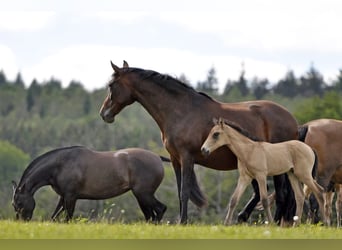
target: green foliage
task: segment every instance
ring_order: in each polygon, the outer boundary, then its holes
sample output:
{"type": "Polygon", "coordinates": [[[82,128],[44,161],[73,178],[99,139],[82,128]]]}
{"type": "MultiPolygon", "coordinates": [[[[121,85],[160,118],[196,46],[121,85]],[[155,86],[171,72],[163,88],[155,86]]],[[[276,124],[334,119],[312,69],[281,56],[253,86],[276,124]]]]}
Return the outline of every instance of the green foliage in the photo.
{"type": "Polygon", "coordinates": [[[317,96],[304,100],[298,107],[294,114],[297,119],[301,124],[307,122],[311,120],[322,118],[341,119],[342,117],[341,95],[336,92],[331,91],[328,92],[321,98],[317,96]]]}

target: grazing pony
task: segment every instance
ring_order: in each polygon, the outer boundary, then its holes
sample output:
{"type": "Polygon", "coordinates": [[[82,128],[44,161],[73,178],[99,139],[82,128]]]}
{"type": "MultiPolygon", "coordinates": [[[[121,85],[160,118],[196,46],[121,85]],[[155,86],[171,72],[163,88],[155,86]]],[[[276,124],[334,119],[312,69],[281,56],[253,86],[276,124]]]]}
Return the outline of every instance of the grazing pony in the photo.
{"type": "Polygon", "coordinates": [[[166,209],[166,206],[155,198],[154,194],[161,182],[164,176],[164,172],[162,160],[167,161],[169,160],[154,153],[143,149],[135,148],[122,149],[115,152],[100,152],[91,150],[81,146],[74,146],[70,147],[60,148],[48,152],[38,157],[31,162],[24,172],[18,185],[13,180],[13,187],[14,191],[12,203],[18,219],[31,220],[35,206],[34,193],[42,186],[50,185],[55,192],[61,196],[52,217],[54,221],[62,211],[66,211],[66,221],[70,220],[73,215],[76,202],[79,199],[89,199],[96,200],[112,198],[131,190],[136,198],[147,222],[149,220],[156,222],[161,220],[166,209]]]}
{"type": "MultiPolygon", "coordinates": [[[[163,143],[170,155],[176,177],[180,207],[180,223],[187,224],[187,212],[189,199],[200,207],[206,205],[206,199],[199,187],[194,170],[194,163],[216,170],[232,170],[237,168],[237,158],[229,148],[218,149],[206,159],[201,153],[201,147],[212,126],[212,117],[222,117],[238,124],[244,124],[244,128],[251,134],[261,139],[272,143],[297,139],[298,135],[298,126],[297,122],[290,112],[283,107],[273,102],[264,100],[233,103],[221,103],[174,78],[151,70],[132,68],[124,61],[122,69],[111,63],[114,72],[108,86],[108,92],[100,110],[100,114],[103,120],[108,123],[114,122],[116,116],[127,106],[135,102],[140,103],[152,117],[160,129],[163,143]]],[[[286,221],[292,220],[294,213],[294,209],[290,209],[294,204],[293,193],[285,175],[274,176],[277,209],[275,215],[276,222],[282,219],[286,221]]],[[[252,182],[255,194],[239,217],[241,221],[246,221],[260,199],[257,182],[253,180],[252,182]]]]}
{"type": "MultiPolygon", "coordinates": [[[[299,139],[314,149],[318,156],[318,161],[317,170],[314,176],[317,181],[324,189],[327,203],[324,205],[327,207],[325,210],[327,214],[325,215],[328,221],[328,225],[330,225],[331,203],[332,190],[334,186],[339,190],[339,184],[342,184],[342,152],[341,154],[342,146],[342,121],[333,119],[316,119],[299,126],[299,139]]],[[[340,211],[342,205],[341,202],[342,197],[341,190],[336,193],[338,197],[336,207],[337,205],[336,212],[340,211]]],[[[310,198],[311,204],[311,209],[314,210],[316,206],[314,198],[310,198]]],[[[340,215],[337,219],[339,226],[340,224],[340,215]]]]}
{"type": "Polygon", "coordinates": [[[272,144],[267,142],[255,141],[247,137],[248,135],[241,127],[231,122],[225,121],[220,118],[209,134],[201,149],[203,155],[208,155],[218,148],[225,145],[229,147],[238,158],[238,165],[239,177],[237,186],[230,200],[228,208],[228,212],[224,224],[231,225],[234,210],[248,184],[255,178],[258,183],[260,192],[261,202],[266,212],[268,221],[273,222],[267,196],[267,176],[272,176],[287,173],[295,195],[296,205],[296,216],[298,216],[298,223],[300,222],[304,203],[304,194],[301,182],[305,183],[313,192],[317,199],[323,212],[323,198],[322,194],[323,188],[318,185],[311,175],[312,170],[316,161],[316,156],[313,150],[309,146],[302,142],[295,140],[272,144]]]}

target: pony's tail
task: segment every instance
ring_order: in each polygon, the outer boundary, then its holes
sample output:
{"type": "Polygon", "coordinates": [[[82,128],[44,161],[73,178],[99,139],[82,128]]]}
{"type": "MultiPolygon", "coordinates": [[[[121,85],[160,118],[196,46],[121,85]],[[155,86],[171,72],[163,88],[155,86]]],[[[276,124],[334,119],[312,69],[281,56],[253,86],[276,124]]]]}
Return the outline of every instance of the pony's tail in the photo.
{"type": "Polygon", "coordinates": [[[163,156],[159,156],[162,161],[165,162],[170,162],[172,161],[168,158],[163,156]]]}
{"type": "Polygon", "coordinates": [[[298,126],[298,140],[302,141],[303,142],[304,142],[308,131],[308,125],[300,125],[302,126],[298,126]]]}
{"type": "Polygon", "coordinates": [[[318,157],[316,152],[313,148],[312,150],[314,153],[315,158],[314,163],[312,170],[312,176],[315,180],[316,176],[317,170],[318,161],[318,157]]]}

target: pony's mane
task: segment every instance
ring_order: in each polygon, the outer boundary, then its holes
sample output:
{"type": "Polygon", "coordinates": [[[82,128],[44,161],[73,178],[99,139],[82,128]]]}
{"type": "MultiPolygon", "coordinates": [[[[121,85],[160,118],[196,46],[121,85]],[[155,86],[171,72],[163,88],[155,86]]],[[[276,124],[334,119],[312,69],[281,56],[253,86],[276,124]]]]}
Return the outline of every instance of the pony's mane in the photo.
{"type": "Polygon", "coordinates": [[[66,147],[54,149],[43,154],[34,159],[28,166],[24,171],[21,179],[19,184],[19,186],[24,177],[26,177],[36,165],[38,162],[53,154],[54,154],[60,151],[67,150],[75,148],[81,148],[84,146],[68,146],[70,147],[66,147]]]}
{"type": "Polygon", "coordinates": [[[246,130],[236,123],[235,122],[224,119],[225,120],[223,120],[225,124],[231,127],[237,131],[241,134],[254,141],[261,141],[263,140],[259,140],[261,139],[257,137],[252,135],[246,130]]]}
{"type": "Polygon", "coordinates": [[[175,84],[179,84],[177,85],[184,87],[189,90],[193,91],[208,98],[212,100],[212,98],[206,94],[205,93],[196,91],[193,87],[183,82],[178,79],[171,76],[167,74],[162,74],[158,72],[151,70],[146,70],[138,68],[128,68],[123,71],[128,73],[132,72],[137,73],[143,80],[148,79],[152,80],[154,82],[163,84],[163,86],[167,87],[171,87],[175,84]]]}

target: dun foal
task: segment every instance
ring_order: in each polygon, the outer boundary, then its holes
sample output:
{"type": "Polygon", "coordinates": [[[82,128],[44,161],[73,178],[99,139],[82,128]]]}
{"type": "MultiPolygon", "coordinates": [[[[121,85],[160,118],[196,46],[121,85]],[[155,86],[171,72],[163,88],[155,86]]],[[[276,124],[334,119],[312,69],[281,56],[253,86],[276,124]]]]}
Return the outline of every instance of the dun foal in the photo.
{"type": "Polygon", "coordinates": [[[251,183],[252,179],[256,179],[259,186],[261,201],[267,216],[269,222],[273,222],[273,220],[267,198],[267,176],[272,176],[287,173],[291,184],[295,194],[296,206],[296,215],[299,219],[295,221],[296,224],[300,222],[303,209],[304,199],[304,194],[301,182],[305,184],[311,189],[319,203],[321,211],[323,211],[323,189],[312,177],[312,170],[316,161],[316,156],[313,150],[307,145],[299,141],[295,140],[272,144],[272,143],[256,141],[249,138],[247,133],[242,128],[235,124],[224,120],[220,118],[210,132],[206,140],[201,148],[202,153],[207,156],[221,146],[227,145],[230,149],[238,158],[238,165],[239,177],[237,186],[229,202],[228,211],[224,224],[228,225],[232,224],[232,219],[234,210],[242,195],[246,187],[251,183]]]}

